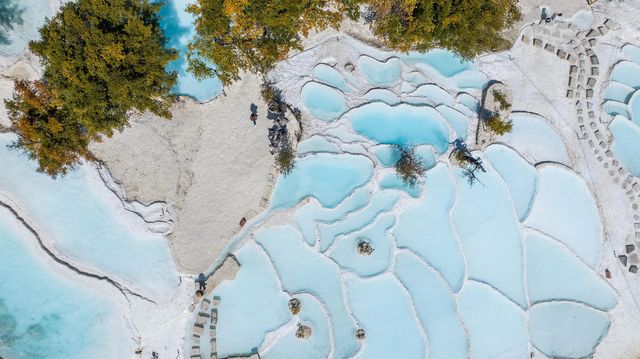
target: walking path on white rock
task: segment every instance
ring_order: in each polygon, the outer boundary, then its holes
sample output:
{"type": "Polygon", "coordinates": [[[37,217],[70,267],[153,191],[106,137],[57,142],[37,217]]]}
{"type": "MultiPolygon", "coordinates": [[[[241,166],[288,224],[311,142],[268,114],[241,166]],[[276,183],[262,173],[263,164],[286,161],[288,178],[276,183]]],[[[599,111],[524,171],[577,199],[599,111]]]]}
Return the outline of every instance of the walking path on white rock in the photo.
{"type": "MultiPolygon", "coordinates": [[[[611,118],[594,101],[594,90],[601,74],[600,67],[600,61],[594,49],[600,37],[617,28],[613,20],[596,13],[593,28],[586,30],[581,30],[569,22],[564,22],[547,24],[542,21],[538,24],[534,24],[524,29],[520,37],[521,41],[552,53],[562,60],[567,60],[570,64],[566,95],[567,99],[575,99],[575,107],[577,115],[578,127],[576,133],[581,141],[586,143],[611,178],[614,183],[620,185],[628,197],[631,208],[634,212],[634,221],[633,226],[635,230],[632,242],[628,242],[623,249],[619,250],[621,263],[632,273],[637,273],[640,262],[636,254],[626,255],[634,251],[640,239],[640,220],[639,203],[640,183],[620,163],[614,156],[611,150],[612,136],[607,128],[611,118]]],[[[601,94],[596,93],[596,98],[601,94]]]]}

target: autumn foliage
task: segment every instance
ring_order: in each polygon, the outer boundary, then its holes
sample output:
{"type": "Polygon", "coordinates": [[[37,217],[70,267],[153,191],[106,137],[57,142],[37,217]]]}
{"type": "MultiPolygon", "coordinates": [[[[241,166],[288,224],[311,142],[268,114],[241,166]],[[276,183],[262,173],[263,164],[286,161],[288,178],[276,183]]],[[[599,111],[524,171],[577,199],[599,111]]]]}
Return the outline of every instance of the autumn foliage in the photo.
{"type": "Polygon", "coordinates": [[[225,85],[238,79],[240,71],[245,70],[260,73],[266,72],[277,62],[286,58],[291,50],[301,49],[301,36],[307,36],[310,30],[320,30],[330,26],[336,27],[342,19],[344,7],[340,1],[326,0],[286,0],[282,1],[264,0],[198,0],[196,4],[189,6],[186,10],[196,16],[196,36],[190,47],[189,58],[190,69],[199,78],[216,75],[225,85]]]}
{"type": "Polygon", "coordinates": [[[64,174],[83,158],[91,159],[88,144],[125,127],[131,113],[149,111],[163,117],[170,117],[169,107],[173,99],[169,92],[176,80],[176,74],[165,72],[166,65],[177,56],[175,51],[165,48],[165,39],[160,29],[157,15],[160,5],[150,3],[146,0],[79,0],[66,3],[57,14],[40,29],[40,40],[30,43],[31,52],[39,56],[44,68],[43,79],[33,83],[17,82],[13,98],[6,102],[13,128],[19,137],[13,146],[25,151],[39,163],[39,170],[51,175],[64,174]]]}
{"type": "Polygon", "coordinates": [[[406,186],[414,187],[422,178],[427,169],[415,152],[415,148],[405,149],[398,146],[401,155],[395,166],[396,174],[406,186]]]}
{"type": "Polygon", "coordinates": [[[360,0],[368,5],[372,21],[371,26],[374,34],[381,38],[388,47],[403,51],[414,50],[423,51],[436,47],[445,48],[453,51],[465,58],[470,58],[483,52],[493,50],[501,41],[500,32],[514,24],[520,19],[521,15],[517,6],[517,0],[360,0]]]}
{"type": "Polygon", "coordinates": [[[225,85],[238,79],[240,71],[246,70],[261,73],[268,71],[279,61],[285,59],[291,51],[301,49],[301,40],[312,30],[320,30],[330,27],[338,27],[345,16],[355,19],[359,18],[363,9],[373,32],[390,48],[403,51],[416,50],[422,51],[437,47],[449,49],[466,58],[494,49],[500,42],[500,32],[514,24],[521,17],[515,0],[278,0],[199,0],[194,4],[188,7],[188,11],[196,16],[196,37],[190,47],[189,58],[190,69],[199,77],[218,76],[225,85]]]}
{"type": "Polygon", "coordinates": [[[7,110],[12,122],[14,131],[18,134],[18,139],[12,146],[25,150],[31,158],[38,162],[40,171],[53,176],[66,173],[71,165],[78,162],[82,158],[91,158],[88,148],[89,138],[81,129],[77,128],[78,124],[73,122],[68,112],[59,99],[54,96],[44,82],[40,81],[31,82],[23,81],[16,81],[13,100],[7,102],[7,110]]]}

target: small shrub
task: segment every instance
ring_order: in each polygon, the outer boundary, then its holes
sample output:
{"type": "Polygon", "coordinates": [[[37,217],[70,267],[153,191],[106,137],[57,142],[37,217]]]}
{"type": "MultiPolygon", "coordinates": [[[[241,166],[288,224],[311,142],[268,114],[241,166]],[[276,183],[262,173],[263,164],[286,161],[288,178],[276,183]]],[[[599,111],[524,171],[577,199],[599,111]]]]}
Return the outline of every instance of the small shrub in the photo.
{"type": "Polygon", "coordinates": [[[499,102],[500,108],[502,111],[507,110],[511,108],[511,104],[508,101],[504,92],[498,90],[494,90],[492,91],[495,101],[499,102]]]}
{"type": "Polygon", "coordinates": [[[357,247],[357,249],[359,254],[365,256],[371,255],[373,253],[374,249],[368,241],[364,239],[362,239],[358,242],[357,247]]]}
{"type": "Polygon", "coordinates": [[[310,337],[312,333],[312,332],[311,328],[305,325],[299,324],[295,334],[297,338],[302,339],[306,339],[310,337]]]}
{"type": "Polygon", "coordinates": [[[296,298],[292,298],[288,303],[288,306],[290,311],[293,315],[297,315],[300,311],[301,309],[301,305],[300,301],[296,298]]]}
{"type": "Polygon", "coordinates": [[[300,130],[295,132],[296,143],[299,143],[302,139],[304,132],[304,128],[303,126],[301,113],[299,109],[295,108],[291,110],[291,111],[293,115],[296,120],[300,130]]]}
{"type": "Polygon", "coordinates": [[[264,102],[268,104],[272,102],[280,102],[281,90],[276,87],[271,83],[265,80],[261,86],[261,96],[264,102]]]}
{"type": "Polygon", "coordinates": [[[291,173],[295,166],[295,153],[291,147],[288,143],[284,144],[276,149],[275,158],[275,162],[278,172],[286,176],[291,173]]]}
{"type": "Polygon", "coordinates": [[[426,167],[422,163],[416,155],[414,149],[408,150],[400,149],[402,153],[400,159],[396,162],[395,169],[397,174],[404,183],[412,187],[416,185],[422,177],[426,171],[426,167]]]}
{"type": "Polygon", "coordinates": [[[508,120],[502,120],[498,115],[494,115],[486,120],[486,125],[489,131],[497,135],[503,135],[512,131],[512,121],[508,120]]]}

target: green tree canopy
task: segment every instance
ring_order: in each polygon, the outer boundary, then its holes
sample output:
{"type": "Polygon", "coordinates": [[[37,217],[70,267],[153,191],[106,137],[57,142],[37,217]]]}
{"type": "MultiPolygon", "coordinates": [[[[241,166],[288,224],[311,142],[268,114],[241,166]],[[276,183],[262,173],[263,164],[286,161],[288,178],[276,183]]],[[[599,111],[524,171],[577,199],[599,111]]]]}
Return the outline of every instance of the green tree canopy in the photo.
{"type": "Polygon", "coordinates": [[[245,70],[261,73],[268,71],[275,63],[286,58],[291,49],[301,49],[301,36],[306,36],[311,29],[323,29],[329,26],[336,26],[342,20],[344,7],[340,1],[330,0],[200,0],[186,9],[196,16],[196,35],[190,47],[189,56],[190,70],[199,78],[216,75],[226,85],[237,79],[240,71],[245,70]]]}
{"type": "Polygon", "coordinates": [[[42,82],[30,86],[24,85],[15,94],[14,98],[7,102],[10,118],[19,137],[15,147],[23,149],[40,162],[40,170],[53,175],[63,173],[82,158],[89,158],[88,145],[90,141],[98,141],[104,136],[111,136],[114,131],[124,128],[131,113],[149,111],[163,117],[170,117],[169,107],[173,98],[169,93],[176,80],[176,74],[165,72],[166,65],[177,57],[175,50],[165,48],[165,39],[160,29],[157,15],[160,5],[150,3],[146,0],[78,0],[64,5],[55,17],[49,20],[40,30],[41,39],[30,43],[30,50],[39,56],[45,68],[42,82]],[[46,102],[37,109],[30,97],[46,102]],[[56,130],[47,129],[44,123],[55,123],[56,130]],[[59,156],[58,151],[66,155],[59,156]]]}
{"type": "Polygon", "coordinates": [[[521,17],[515,0],[197,0],[196,4],[189,6],[188,11],[196,16],[196,36],[190,46],[189,57],[190,70],[199,78],[216,75],[226,85],[236,80],[241,69],[261,73],[271,70],[276,62],[286,58],[291,50],[300,49],[301,36],[306,36],[309,31],[338,26],[345,16],[356,18],[360,16],[360,7],[364,6],[373,32],[390,48],[403,51],[415,49],[421,51],[436,47],[449,49],[467,58],[495,48],[501,41],[500,32],[512,25],[521,17]]]}
{"type": "Polygon", "coordinates": [[[368,5],[371,12],[372,21],[371,26],[374,34],[382,39],[388,47],[404,51],[413,49],[423,51],[436,47],[446,48],[455,52],[466,58],[470,58],[480,53],[495,49],[501,41],[500,32],[514,24],[519,20],[521,15],[517,6],[517,0],[359,0],[368,5]]]}

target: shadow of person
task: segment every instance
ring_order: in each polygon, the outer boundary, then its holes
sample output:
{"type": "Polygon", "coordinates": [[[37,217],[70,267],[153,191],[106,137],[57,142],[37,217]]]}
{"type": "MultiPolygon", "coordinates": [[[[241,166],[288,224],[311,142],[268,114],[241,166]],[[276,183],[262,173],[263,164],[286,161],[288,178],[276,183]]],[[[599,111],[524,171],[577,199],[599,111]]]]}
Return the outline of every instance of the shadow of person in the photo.
{"type": "Polygon", "coordinates": [[[19,7],[16,0],[0,0],[0,45],[7,45],[11,43],[9,36],[9,31],[13,30],[15,25],[19,25],[23,24],[23,14],[26,8],[19,7]]]}
{"type": "Polygon", "coordinates": [[[252,103],[251,102],[250,109],[251,113],[253,114],[257,114],[257,109],[258,109],[256,104],[252,103]]]}
{"type": "Polygon", "coordinates": [[[541,12],[541,20],[545,20],[550,16],[547,13],[547,9],[546,7],[542,7],[541,12]]]}

